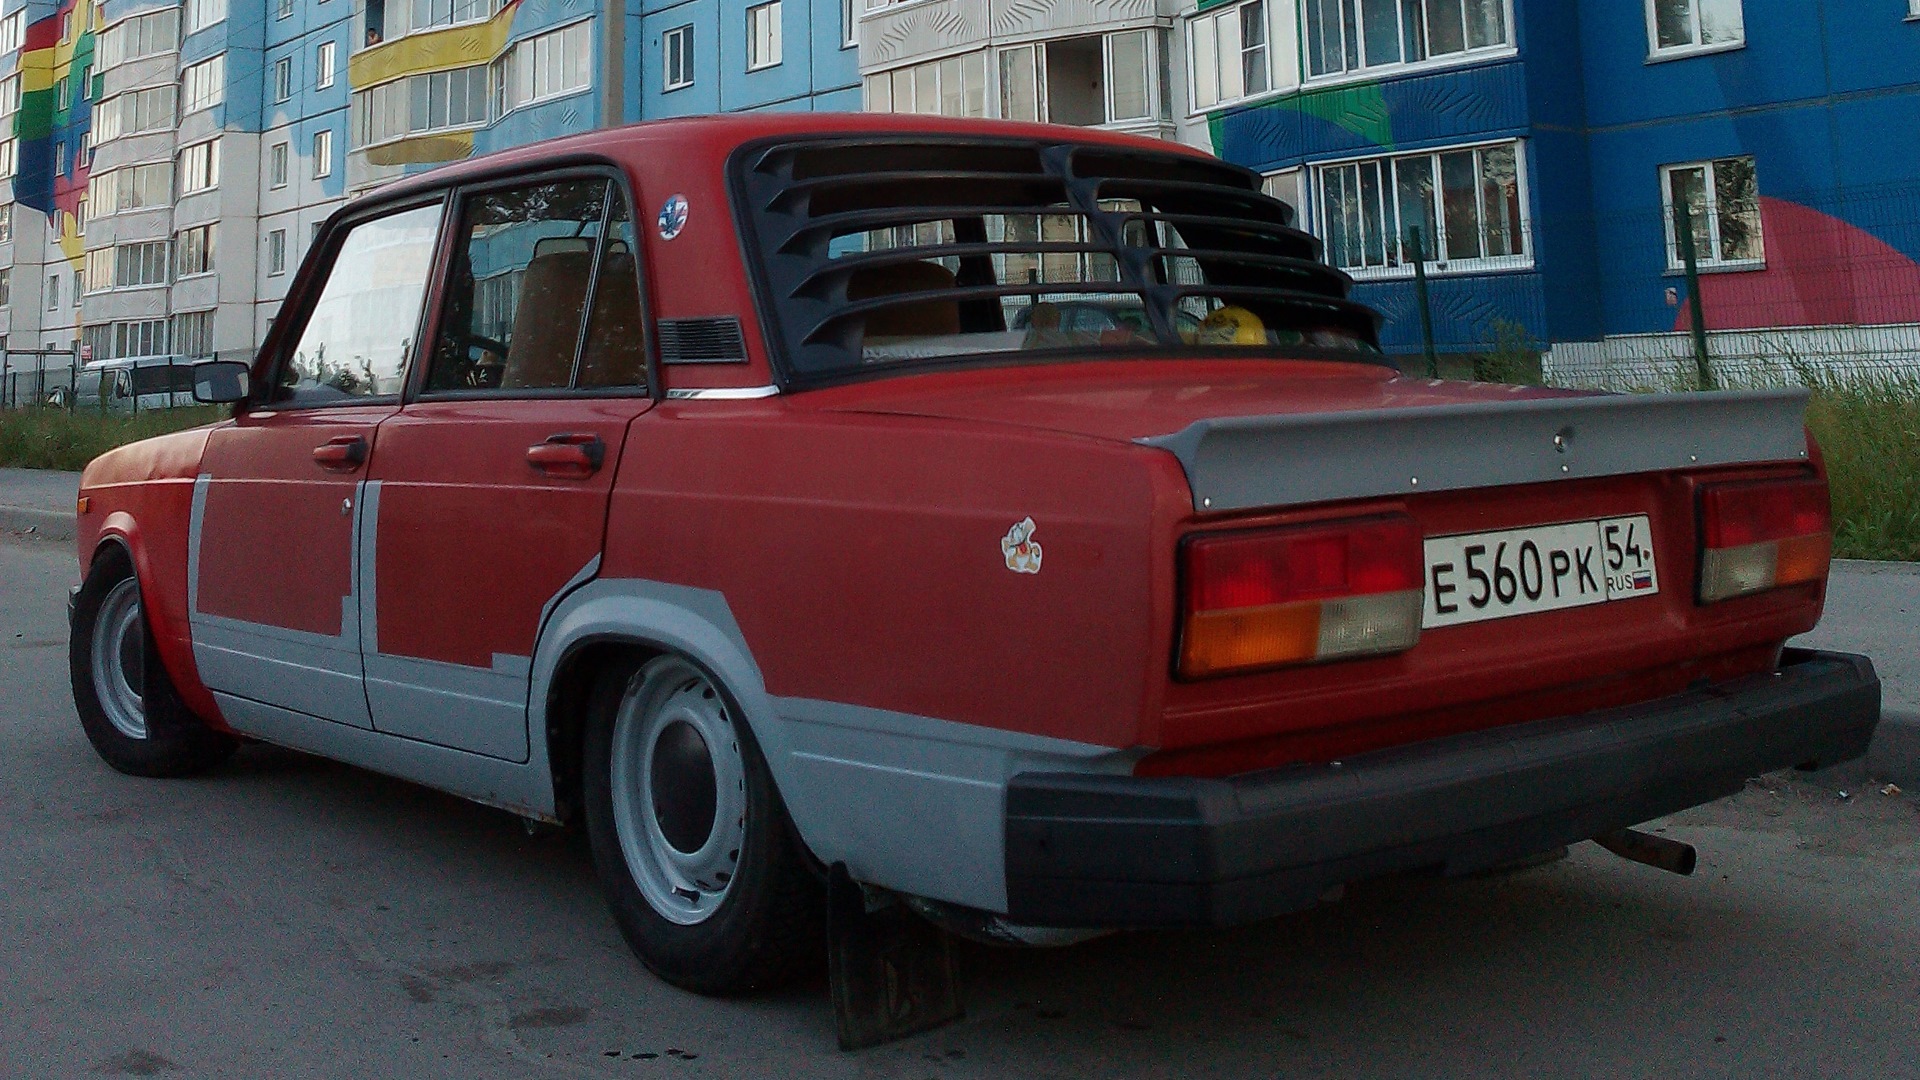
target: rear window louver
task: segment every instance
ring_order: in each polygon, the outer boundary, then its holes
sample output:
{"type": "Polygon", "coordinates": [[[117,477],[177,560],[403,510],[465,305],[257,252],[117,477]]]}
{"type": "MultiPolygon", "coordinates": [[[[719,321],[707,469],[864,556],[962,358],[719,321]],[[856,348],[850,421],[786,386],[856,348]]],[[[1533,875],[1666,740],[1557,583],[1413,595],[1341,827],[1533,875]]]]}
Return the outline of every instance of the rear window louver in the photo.
{"type": "Polygon", "coordinates": [[[1320,241],[1296,227],[1293,208],[1262,193],[1259,174],[1223,162],[1145,149],[926,136],[863,136],[751,145],[736,153],[732,167],[736,203],[771,347],[789,379],[805,383],[853,373],[862,367],[863,324],[890,310],[946,302],[986,316],[1013,297],[1125,294],[1139,298],[1158,346],[1181,348],[1179,305],[1191,296],[1259,306],[1290,326],[1338,327],[1371,346],[1378,344],[1379,314],[1349,297],[1353,279],[1323,261],[1320,241]],[[1007,258],[1103,260],[1113,276],[1094,281],[1005,280],[974,268],[1007,258]],[[859,275],[887,274],[931,261],[955,267],[951,282],[849,298],[849,287],[859,275]],[[1073,237],[990,235],[979,222],[1040,216],[1084,220],[1073,237]],[[848,238],[949,222],[939,237],[891,247],[847,245],[848,238]]]}
{"type": "Polygon", "coordinates": [[[743,363],[747,361],[746,347],[740,321],[732,316],[695,318],[663,319],[658,322],[661,362],[668,364],[698,364],[743,363]]]}

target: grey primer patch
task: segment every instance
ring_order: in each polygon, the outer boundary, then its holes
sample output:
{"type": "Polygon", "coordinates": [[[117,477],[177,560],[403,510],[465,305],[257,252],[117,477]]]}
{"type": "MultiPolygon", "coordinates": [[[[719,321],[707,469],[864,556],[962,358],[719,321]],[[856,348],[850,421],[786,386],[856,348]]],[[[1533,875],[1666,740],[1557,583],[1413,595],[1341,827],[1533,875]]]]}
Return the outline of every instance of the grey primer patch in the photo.
{"type": "Polygon", "coordinates": [[[856,880],[997,913],[1006,911],[1004,806],[1007,781],[1019,771],[1128,773],[1137,753],[832,702],[770,695],[750,648],[722,593],[645,580],[602,578],[585,584],[561,601],[536,651],[533,672],[531,730],[546,732],[544,708],[559,661],[575,642],[618,637],[644,641],[680,652],[713,671],[739,703],[802,839],[823,863],[845,862],[856,880]]]}
{"type": "Polygon", "coordinates": [[[158,1054],[148,1050],[136,1048],[106,1060],[92,1070],[96,1074],[124,1076],[153,1076],[165,1072],[179,1071],[181,1066],[158,1054]]]}
{"type": "Polygon", "coordinates": [[[1800,461],[1805,458],[1805,389],[1653,395],[1594,395],[1330,413],[1227,418],[1200,421],[1175,434],[1137,440],[1173,453],[1185,468],[1197,510],[1219,511],[1576,479],[1752,462],[1800,461]]]}

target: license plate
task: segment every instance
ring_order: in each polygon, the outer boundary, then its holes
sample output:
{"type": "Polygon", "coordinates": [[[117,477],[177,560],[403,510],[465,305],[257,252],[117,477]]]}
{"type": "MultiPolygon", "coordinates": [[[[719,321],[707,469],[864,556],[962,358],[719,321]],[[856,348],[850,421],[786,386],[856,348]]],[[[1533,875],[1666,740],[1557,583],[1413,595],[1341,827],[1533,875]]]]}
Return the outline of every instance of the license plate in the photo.
{"type": "Polygon", "coordinates": [[[1635,598],[1660,592],[1648,515],[1639,515],[1503,531],[1431,538],[1424,541],[1427,578],[1423,627],[1428,629],[1635,598]]]}

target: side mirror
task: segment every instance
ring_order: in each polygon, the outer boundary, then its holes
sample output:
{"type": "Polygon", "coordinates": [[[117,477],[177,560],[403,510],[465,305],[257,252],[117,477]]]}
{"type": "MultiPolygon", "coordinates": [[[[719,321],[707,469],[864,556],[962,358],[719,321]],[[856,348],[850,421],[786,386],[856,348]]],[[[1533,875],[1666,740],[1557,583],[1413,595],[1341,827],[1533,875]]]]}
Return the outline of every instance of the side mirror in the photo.
{"type": "Polygon", "coordinates": [[[249,396],[250,382],[250,365],[244,362],[215,360],[193,364],[193,398],[197,403],[228,404],[245,400],[249,396]]]}

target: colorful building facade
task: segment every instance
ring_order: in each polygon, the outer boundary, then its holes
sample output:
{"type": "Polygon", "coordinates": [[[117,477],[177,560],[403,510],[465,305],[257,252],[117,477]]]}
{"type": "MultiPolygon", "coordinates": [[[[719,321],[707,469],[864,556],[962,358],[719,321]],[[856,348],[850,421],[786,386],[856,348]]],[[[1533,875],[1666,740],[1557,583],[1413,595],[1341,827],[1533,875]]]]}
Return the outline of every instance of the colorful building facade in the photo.
{"type": "Polygon", "coordinates": [[[817,0],[648,2],[635,0],[140,0],[15,0],[0,4],[0,331],[12,350],[71,349],[84,359],[171,352],[193,357],[250,352],[264,335],[321,223],[349,199],[391,179],[488,151],[641,118],[721,110],[858,107],[858,80],[846,9],[817,0]]]}

